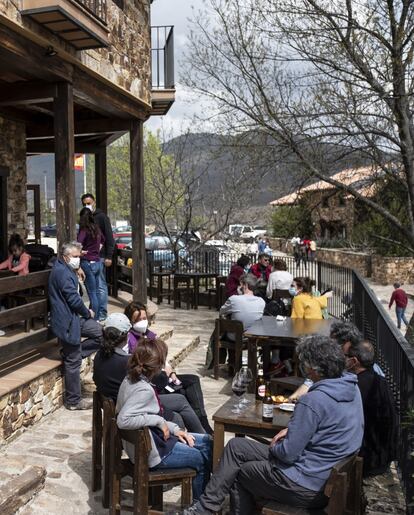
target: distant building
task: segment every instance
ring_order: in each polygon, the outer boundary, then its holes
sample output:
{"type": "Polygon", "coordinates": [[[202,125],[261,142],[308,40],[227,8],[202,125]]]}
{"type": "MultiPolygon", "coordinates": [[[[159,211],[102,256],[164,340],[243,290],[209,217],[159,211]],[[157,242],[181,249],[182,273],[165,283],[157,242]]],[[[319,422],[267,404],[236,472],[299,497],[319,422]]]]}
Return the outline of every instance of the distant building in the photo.
{"type": "MultiPolygon", "coordinates": [[[[301,202],[311,211],[311,218],[314,228],[314,237],[325,239],[350,238],[359,214],[356,206],[355,197],[340,190],[328,182],[322,180],[302,188],[269,203],[275,208],[282,206],[292,206],[301,202]]],[[[363,197],[374,197],[377,191],[377,183],[379,174],[371,167],[363,167],[354,169],[346,169],[332,176],[332,179],[342,184],[354,187],[363,197]]]]}

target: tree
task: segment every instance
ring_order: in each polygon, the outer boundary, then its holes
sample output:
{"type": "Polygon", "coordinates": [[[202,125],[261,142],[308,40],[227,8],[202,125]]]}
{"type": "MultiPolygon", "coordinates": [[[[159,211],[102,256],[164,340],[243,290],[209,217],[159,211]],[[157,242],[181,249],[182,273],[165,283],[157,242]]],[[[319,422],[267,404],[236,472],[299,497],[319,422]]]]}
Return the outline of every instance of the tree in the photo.
{"type": "Polygon", "coordinates": [[[186,60],[188,64],[181,77],[184,83],[213,101],[218,130],[240,134],[246,130],[264,133],[276,142],[281,152],[294,152],[304,176],[321,179],[350,194],[392,228],[405,246],[414,249],[414,137],[413,112],[414,3],[410,0],[256,0],[208,0],[210,9],[195,16],[186,60]],[[372,183],[385,179],[401,188],[400,202],[407,205],[407,217],[403,222],[377,198],[366,198],[354,187],[340,183],[331,178],[329,172],[339,160],[363,155],[373,166],[372,183]],[[324,150],[327,145],[334,145],[336,151],[328,155],[324,150]]]}
{"type": "Polygon", "coordinates": [[[293,236],[312,236],[313,230],[312,222],[310,212],[302,202],[294,205],[280,206],[274,208],[271,218],[271,223],[274,237],[289,238],[293,236]]]}

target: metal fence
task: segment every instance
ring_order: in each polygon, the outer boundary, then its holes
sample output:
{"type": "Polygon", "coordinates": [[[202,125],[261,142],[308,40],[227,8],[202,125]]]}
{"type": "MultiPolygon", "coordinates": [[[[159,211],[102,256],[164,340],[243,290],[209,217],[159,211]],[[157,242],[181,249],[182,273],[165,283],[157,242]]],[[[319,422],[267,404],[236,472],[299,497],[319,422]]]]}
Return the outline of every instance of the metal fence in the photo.
{"type": "Polygon", "coordinates": [[[151,26],[151,40],[152,72],[152,87],[155,89],[174,89],[175,85],[174,58],[174,26],[151,26]]]}
{"type": "Polygon", "coordinates": [[[353,272],[353,297],[352,301],[353,313],[353,321],[362,333],[364,338],[374,345],[376,352],[376,359],[385,373],[389,385],[394,395],[399,421],[398,466],[407,505],[407,513],[414,514],[414,427],[402,424],[410,411],[414,409],[414,350],[389,318],[384,308],[367,284],[358,273],[353,272]]]}
{"type": "Polygon", "coordinates": [[[106,24],[107,22],[107,0],[74,0],[81,5],[102,22],[106,24]]]}

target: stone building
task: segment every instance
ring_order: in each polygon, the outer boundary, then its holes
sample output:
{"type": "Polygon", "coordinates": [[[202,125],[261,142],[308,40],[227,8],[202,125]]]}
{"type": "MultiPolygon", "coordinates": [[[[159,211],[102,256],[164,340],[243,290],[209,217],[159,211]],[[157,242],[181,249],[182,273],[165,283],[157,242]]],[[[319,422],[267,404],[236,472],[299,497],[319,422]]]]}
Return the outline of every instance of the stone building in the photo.
{"type": "MultiPolygon", "coordinates": [[[[355,199],[352,195],[340,191],[331,184],[324,181],[319,181],[302,188],[290,194],[275,200],[269,204],[275,208],[282,206],[292,206],[301,203],[310,211],[311,219],[314,229],[313,237],[320,239],[345,239],[350,237],[358,218],[355,199]]],[[[375,171],[370,167],[353,169],[346,169],[332,176],[333,180],[355,188],[361,195],[371,197],[375,195],[376,190],[374,183],[377,178],[375,171]]]]}
{"type": "MultiPolygon", "coordinates": [[[[106,147],[125,133],[130,133],[131,195],[131,218],[133,245],[132,292],[135,299],[146,301],[146,282],[144,222],[143,124],[151,115],[164,115],[175,100],[173,27],[150,27],[151,0],[0,0],[0,260],[6,256],[8,238],[14,232],[27,235],[27,188],[35,190],[35,219],[40,222],[40,185],[27,185],[26,157],[30,155],[54,154],[55,166],[57,243],[75,239],[76,219],[74,153],[95,155],[95,191],[98,207],[107,210],[106,162],[106,147]]],[[[47,281],[49,272],[45,270],[18,277],[0,275],[0,299],[18,297],[17,306],[0,312],[0,328],[9,328],[0,341],[0,443],[60,405],[62,400],[61,360],[54,340],[48,329],[47,281]],[[33,300],[27,293],[31,291],[41,294],[33,300]]],[[[36,240],[40,240],[40,224],[36,223],[36,240]]]]}

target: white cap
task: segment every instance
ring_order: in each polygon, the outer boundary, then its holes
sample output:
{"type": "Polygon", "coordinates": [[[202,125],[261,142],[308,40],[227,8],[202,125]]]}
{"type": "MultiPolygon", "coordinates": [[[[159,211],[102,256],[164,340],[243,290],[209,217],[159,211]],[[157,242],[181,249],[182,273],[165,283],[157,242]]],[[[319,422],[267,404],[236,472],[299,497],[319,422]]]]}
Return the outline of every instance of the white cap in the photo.
{"type": "Polygon", "coordinates": [[[107,318],[105,322],[105,329],[111,327],[118,329],[121,333],[127,333],[132,327],[130,322],[127,316],[122,313],[111,313],[107,318]]]}

